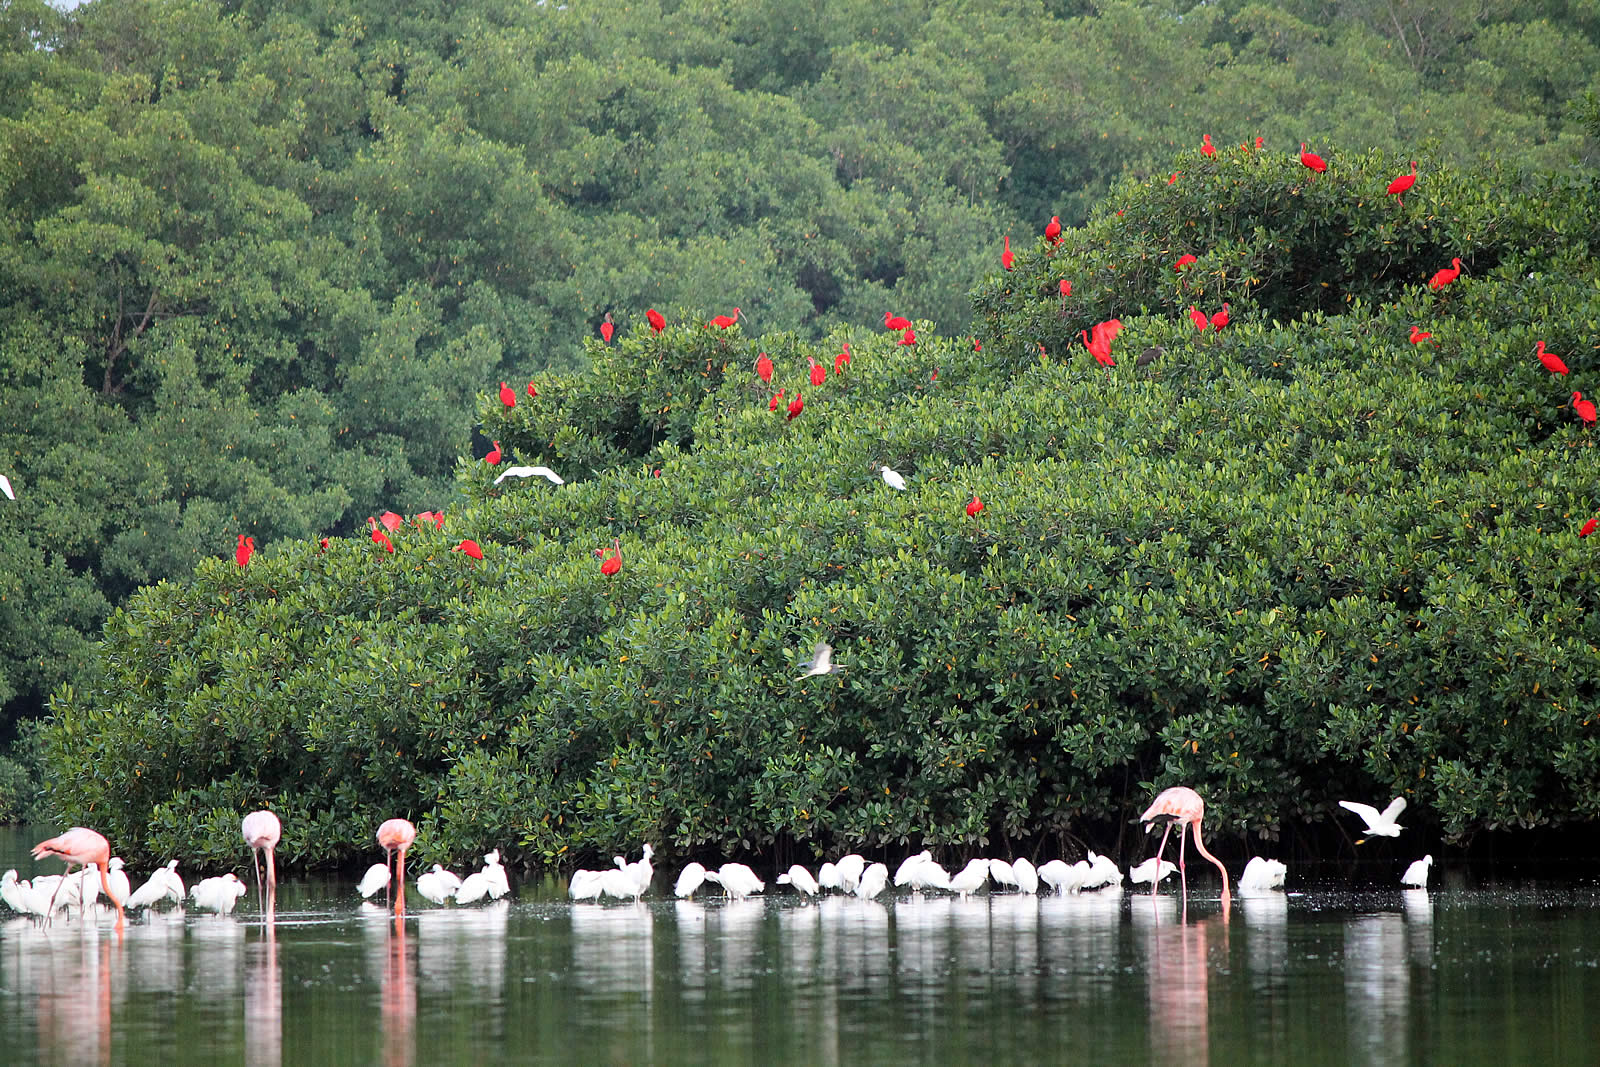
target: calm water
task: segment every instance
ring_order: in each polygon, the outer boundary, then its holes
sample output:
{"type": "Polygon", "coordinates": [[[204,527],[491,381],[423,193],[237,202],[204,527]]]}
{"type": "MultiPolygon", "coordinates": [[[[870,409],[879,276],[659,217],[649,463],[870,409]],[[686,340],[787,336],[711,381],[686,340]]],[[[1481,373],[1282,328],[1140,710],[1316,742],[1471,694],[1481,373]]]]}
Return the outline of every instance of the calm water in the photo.
{"type": "MultiPolygon", "coordinates": [[[[251,893],[234,917],[167,911],[131,918],[120,940],[108,921],[0,919],[0,1062],[7,1064],[307,1064],[658,1063],[863,1064],[946,1063],[1592,1063],[1600,1051],[1600,888],[1336,892],[1237,900],[1225,922],[1216,899],[1194,901],[1184,917],[1172,895],[997,896],[798,900],[785,892],[765,900],[576,904],[530,893],[486,907],[443,910],[418,899],[403,926],[361,910],[352,884],[288,881],[280,889],[276,926],[261,926],[251,893]]],[[[0,831],[0,870],[14,865],[24,877],[59,870],[59,864],[34,864],[23,846],[38,838],[0,831]]]]}

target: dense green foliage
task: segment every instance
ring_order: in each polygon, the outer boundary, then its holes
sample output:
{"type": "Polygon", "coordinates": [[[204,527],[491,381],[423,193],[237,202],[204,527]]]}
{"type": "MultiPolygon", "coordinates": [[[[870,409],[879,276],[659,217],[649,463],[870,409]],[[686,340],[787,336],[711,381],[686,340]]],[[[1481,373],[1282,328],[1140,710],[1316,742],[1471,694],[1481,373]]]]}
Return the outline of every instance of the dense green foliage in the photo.
{"type": "Polygon", "coordinates": [[[1078,222],[1120,175],[1166,174],[1171,156],[1209,131],[1224,148],[1262,134],[1275,151],[1308,139],[1465,161],[1495,152],[1562,169],[1595,147],[1564,109],[1600,73],[1600,20],[1593,3],[1419,4],[1373,4],[912,2],[889,6],[856,0],[397,4],[367,0],[95,0],[64,16],[37,0],[0,0],[0,463],[23,497],[0,509],[0,731],[76,672],[106,613],[142,584],[183,575],[249,533],[261,544],[352,530],[384,506],[415,512],[447,502],[456,458],[473,450],[473,399],[492,382],[582,365],[582,344],[609,310],[627,333],[651,304],[684,320],[740,305],[758,329],[814,342],[837,328],[870,326],[889,307],[954,332],[967,323],[967,290],[994,264],[1001,235],[1033,232],[1053,213],[1078,222]]]}
{"type": "Polygon", "coordinates": [[[1324,819],[1341,796],[1410,796],[1409,824],[1459,840],[1482,830],[1593,819],[1600,790],[1600,622],[1587,612],[1597,581],[1579,526],[1597,510],[1595,434],[1568,407],[1569,389],[1599,389],[1600,199],[1592,185],[1498,168],[1459,170],[1430,158],[1403,205],[1382,190],[1405,166],[1396,156],[1339,154],[1315,177],[1291,153],[1232,149],[1177,159],[1180,180],[1128,180],[1057,247],[1019,238],[1015,270],[992,272],[974,295],[979,334],[900,345],[881,329],[841,329],[822,342],[681,323],[591,344],[588,370],[540,377],[538,399],[483,400],[479,418],[515,462],[547,462],[571,480],[493,483],[493,468],[463,460],[456,473],[471,502],[445,524],[397,530],[392,554],[365,538],[272,545],[245,569],[218,560],[140,593],[115,615],[86,682],[61,696],[48,734],[54,802],[132,849],[236,863],[238,813],[268,803],[284,815],[292,862],[337,863],[365,853],[371,826],[394,813],[415,818],[424,860],[501,847],[531,865],[562,865],[647,839],[675,851],[968,843],[1072,836],[1111,851],[1154,787],[1185,781],[1202,791],[1221,842],[1324,819]],[[1074,338],[1111,315],[1125,324],[1105,369],[1074,338]],[[847,669],[797,682],[797,666],[820,637],[847,669]],[[1227,301],[1232,324],[1196,333],[1185,311],[1227,301]],[[1536,340],[1568,361],[1570,377],[1552,376],[1533,355],[1536,340]],[[621,540],[623,568],[606,579],[595,551],[621,540]],[[1457,256],[1461,279],[1437,291],[1424,283],[1457,256]],[[806,404],[793,420],[768,403],[777,388],[806,404]],[[778,368],[769,387],[751,369],[763,350],[778,368]],[[484,545],[481,563],[450,549],[464,536],[484,545]],[[878,478],[881,463],[908,477],[902,494],[878,478]],[[1131,357],[1158,343],[1165,354],[1144,368],[1131,357]],[[820,387],[807,378],[813,357],[831,370],[820,387]]]}

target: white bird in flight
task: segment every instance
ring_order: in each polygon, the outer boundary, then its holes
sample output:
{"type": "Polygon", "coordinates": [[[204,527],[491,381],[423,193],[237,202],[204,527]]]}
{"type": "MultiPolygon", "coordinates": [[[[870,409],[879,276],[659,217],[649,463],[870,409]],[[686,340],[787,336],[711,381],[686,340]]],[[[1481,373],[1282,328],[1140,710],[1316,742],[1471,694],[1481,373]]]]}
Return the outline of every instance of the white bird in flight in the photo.
{"type": "Polygon", "coordinates": [[[4,475],[0,475],[0,493],[3,493],[8,499],[15,500],[15,494],[11,483],[8,477],[4,475]]]}
{"type": "Polygon", "coordinates": [[[543,477],[549,480],[554,485],[564,485],[564,479],[548,467],[540,466],[513,466],[506,469],[497,476],[493,484],[497,485],[509,477],[525,478],[530,477],[543,477]]]}
{"type": "Polygon", "coordinates": [[[906,483],[903,476],[885,465],[880,465],[882,480],[893,489],[903,492],[906,488],[906,483]]]}
{"type": "Polygon", "coordinates": [[[1381,813],[1373,806],[1356,802],[1344,801],[1338,802],[1340,806],[1362,817],[1366,823],[1365,833],[1370,836],[1398,837],[1402,827],[1395,821],[1408,805],[1405,797],[1395,797],[1381,813]]]}
{"type": "Polygon", "coordinates": [[[835,672],[846,666],[842,664],[836,664],[832,662],[833,647],[827,643],[819,640],[814,647],[812,659],[798,664],[806,671],[796,679],[796,682],[809,677],[835,672]]]}
{"type": "Polygon", "coordinates": [[[1429,878],[1432,859],[1431,855],[1426,855],[1420,860],[1413,862],[1407,869],[1401,879],[1402,885],[1420,888],[1425,888],[1429,878]]]}

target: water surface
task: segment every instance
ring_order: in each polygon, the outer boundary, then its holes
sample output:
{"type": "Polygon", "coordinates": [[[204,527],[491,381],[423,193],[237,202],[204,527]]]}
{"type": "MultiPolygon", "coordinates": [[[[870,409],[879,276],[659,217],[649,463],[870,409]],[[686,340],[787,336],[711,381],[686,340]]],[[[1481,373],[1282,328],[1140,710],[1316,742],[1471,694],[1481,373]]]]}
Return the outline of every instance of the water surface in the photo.
{"type": "MultiPolygon", "coordinates": [[[[667,872],[658,870],[657,893],[642,903],[574,904],[524,887],[496,905],[434,909],[411,891],[403,924],[361,906],[351,883],[289,880],[280,888],[276,923],[263,925],[251,894],[232,917],[170,910],[131,917],[120,938],[107,917],[39,923],[0,910],[0,1057],[6,1064],[605,1064],[1320,1063],[1593,1063],[1600,1040],[1600,891],[1592,884],[1424,891],[1315,891],[1236,901],[1225,917],[1215,896],[1198,895],[1184,912],[1173,895],[911,897],[800,899],[785,892],[745,901],[661,899],[667,872]]],[[[60,869],[26,856],[32,837],[0,831],[0,869],[15,866],[24,877],[60,869]]]]}

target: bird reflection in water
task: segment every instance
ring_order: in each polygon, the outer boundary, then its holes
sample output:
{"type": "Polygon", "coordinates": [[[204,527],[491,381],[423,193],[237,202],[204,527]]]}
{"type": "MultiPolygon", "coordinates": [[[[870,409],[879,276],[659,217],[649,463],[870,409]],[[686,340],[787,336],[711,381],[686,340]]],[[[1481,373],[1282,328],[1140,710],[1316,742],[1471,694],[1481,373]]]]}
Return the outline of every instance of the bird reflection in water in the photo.
{"type": "Polygon", "coordinates": [[[1132,909],[1135,929],[1144,926],[1150,1008],[1152,1062],[1206,1065],[1209,1061],[1209,952],[1214,946],[1224,959],[1227,954],[1228,925],[1226,912],[1195,923],[1174,920],[1175,905],[1171,909],[1147,908],[1141,899],[1132,909]],[[1141,913],[1145,913],[1145,923],[1139,922],[1141,913]]]}
{"type": "Polygon", "coordinates": [[[1345,925],[1344,968],[1347,1017],[1350,1021],[1350,1054],[1366,1062],[1410,1062],[1408,1020],[1411,972],[1407,960],[1407,921],[1397,912],[1384,912],[1356,917],[1345,925]]]}
{"type": "MultiPolygon", "coordinates": [[[[3,969],[10,977],[9,986],[31,992],[31,1006],[39,1052],[38,1063],[110,1064],[113,992],[112,970],[121,953],[120,945],[101,935],[93,923],[74,922],[45,926],[26,918],[8,922],[4,942],[8,950],[3,969]]],[[[7,1050],[0,1057],[12,1062],[14,1053],[7,1050]]]]}
{"type": "Polygon", "coordinates": [[[244,981],[244,1006],[245,1062],[248,1067],[279,1067],[282,1062],[282,999],[281,972],[276,941],[276,928],[269,917],[264,929],[264,938],[248,948],[244,981]]]}
{"type": "Polygon", "coordinates": [[[387,943],[380,1004],[383,1033],[384,1064],[388,1067],[412,1067],[415,1061],[415,1024],[417,1001],[415,973],[408,950],[406,922],[402,915],[396,914],[392,920],[392,931],[387,943]]]}

